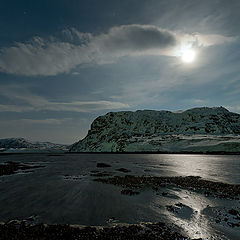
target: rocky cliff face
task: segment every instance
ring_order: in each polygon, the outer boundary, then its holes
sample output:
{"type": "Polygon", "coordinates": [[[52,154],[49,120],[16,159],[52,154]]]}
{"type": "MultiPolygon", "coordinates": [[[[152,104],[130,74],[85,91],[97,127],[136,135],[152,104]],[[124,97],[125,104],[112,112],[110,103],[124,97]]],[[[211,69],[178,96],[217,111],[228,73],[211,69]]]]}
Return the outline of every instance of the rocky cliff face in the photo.
{"type": "Polygon", "coordinates": [[[240,136],[240,114],[233,113],[222,107],[210,108],[205,107],[201,108],[196,108],[181,112],[159,111],[146,110],[133,112],[128,111],[116,112],[111,112],[94,120],[86,137],[73,145],[70,151],[77,152],[120,152],[125,151],[129,152],[134,151],[181,151],[185,150],[198,151],[208,151],[210,147],[216,151],[224,151],[227,149],[235,149],[234,151],[240,151],[240,143],[238,133],[240,136]]]}

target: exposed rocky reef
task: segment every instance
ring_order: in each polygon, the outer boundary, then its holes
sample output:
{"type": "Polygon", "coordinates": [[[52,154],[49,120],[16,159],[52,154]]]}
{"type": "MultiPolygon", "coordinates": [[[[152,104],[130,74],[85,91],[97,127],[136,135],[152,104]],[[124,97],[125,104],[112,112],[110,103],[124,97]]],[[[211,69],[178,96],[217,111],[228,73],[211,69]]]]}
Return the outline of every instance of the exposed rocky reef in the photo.
{"type": "Polygon", "coordinates": [[[35,165],[31,165],[22,163],[14,162],[8,162],[6,163],[0,164],[0,176],[5,175],[10,175],[16,173],[17,171],[21,171],[33,169],[42,167],[44,166],[35,165]]]}
{"type": "Polygon", "coordinates": [[[210,196],[214,196],[222,198],[239,199],[240,195],[240,185],[236,184],[229,184],[220,182],[216,182],[205,180],[200,177],[196,176],[188,176],[184,177],[180,176],[176,177],[166,177],[140,176],[126,175],[124,176],[116,176],[109,178],[100,178],[94,179],[94,181],[121,186],[125,188],[140,188],[149,187],[154,190],[158,190],[160,188],[166,187],[166,185],[173,185],[184,188],[187,188],[194,191],[198,190],[202,191],[205,195],[210,196]]]}
{"type": "Polygon", "coordinates": [[[94,120],[86,137],[73,145],[70,150],[72,152],[240,152],[240,114],[230,112],[226,109],[222,107],[217,107],[213,108],[201,107],[179,112],[145,110],[133,112],[129,111],[115,112],[110,112],[103,116],[98,117],[94,120]]]}

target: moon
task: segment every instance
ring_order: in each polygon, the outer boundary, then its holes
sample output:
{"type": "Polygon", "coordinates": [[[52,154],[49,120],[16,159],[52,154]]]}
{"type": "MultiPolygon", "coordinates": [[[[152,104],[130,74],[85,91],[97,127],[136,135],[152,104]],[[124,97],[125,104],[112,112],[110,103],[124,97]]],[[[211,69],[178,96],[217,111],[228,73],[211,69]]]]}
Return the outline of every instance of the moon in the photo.
{"type": "Polygon", "coordinates": [[[195,61],[196,56],[196,52],[192,49],[186,49],[188,50],[184,50],[182,53],[181,58],[183,62],[187,63],[191,63],[195,61]]]}

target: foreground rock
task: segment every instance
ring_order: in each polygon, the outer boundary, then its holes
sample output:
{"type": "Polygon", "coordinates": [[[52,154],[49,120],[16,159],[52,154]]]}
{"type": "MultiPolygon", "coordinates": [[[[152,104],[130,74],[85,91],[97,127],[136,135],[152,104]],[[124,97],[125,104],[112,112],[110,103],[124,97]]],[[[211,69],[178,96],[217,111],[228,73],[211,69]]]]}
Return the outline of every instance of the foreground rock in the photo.
{"type": "Polygon", "coordinates": [[[220,152],[224,153],[233,152],[240,152],[240,114],[230,112],[226,109],[222,107],[210,108],[202,107],[204,108],[196,108],[176,113],[168,111],[154,111],[148,110],[132,112],[128,111],[118,112],[111,112],[94,120],[86,137],[73,145],[70,150],[72,152],[205,152],[220,152]]]}
{"type": "Polygon", "coordinates": [[[163,177],[141,176],[137,176],[127,175],[125,176],[116,176],[109,178],[101,179],[103,178],[93,179],[96,181],[109,184],[117,185],[121,186],[125,188],[140,188],[149,187],[156,191],[160,188],[166,187],[166,185],[174,185],[179,187],[186,188],[193,190],[199,190],[208,196],[212,195],[217,197],[224,198],[239,199],[240,195],[240,185],[228,184],[226,183],[216,182],[205,180],[200,177],[196,176],[192,176],[182,177],[183,176],[175,177],[163,177]]]}
{"type": "Polygon", "coordinates": [[[67,225],[48,225],[44,224],[34,225],[29,225],[24,222],[19,222],[17,221],[6,224],[0,224],[0,239],[7,240],[13,240],[17,239],[26,240],[89,240],[97,239],[102,240],[147,240],[174,240],[178,239],[185,240],[189,240],[191,239],[178,232],[180,230],[174,225],[167,225],[161,222],[153,224],[151,223],[146,223],[131,225],[122,225],[111,227],[79,227],[67,225]]]}

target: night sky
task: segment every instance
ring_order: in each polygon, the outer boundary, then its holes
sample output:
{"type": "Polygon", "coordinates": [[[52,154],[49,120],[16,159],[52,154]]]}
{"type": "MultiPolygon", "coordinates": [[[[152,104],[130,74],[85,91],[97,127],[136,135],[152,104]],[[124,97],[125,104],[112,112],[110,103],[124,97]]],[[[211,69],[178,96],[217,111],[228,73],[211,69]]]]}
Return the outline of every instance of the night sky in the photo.
{"type": "Polygon", "coordinates": [[[113,111],[146,109],[175,111],[202,106],[223,106],[232,111],[240,113],[240,43],[239,39],[240,29],[240,0],[234,0],[115,0],[43,0],[39,1],[25,0],[1,0],[0,21],[0,138],[15,137],[24,137],[30,140],[49,141],[60,143],[73,143],[86,135],[92,121],[98,116],[113,111]]]}

